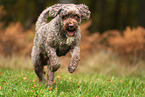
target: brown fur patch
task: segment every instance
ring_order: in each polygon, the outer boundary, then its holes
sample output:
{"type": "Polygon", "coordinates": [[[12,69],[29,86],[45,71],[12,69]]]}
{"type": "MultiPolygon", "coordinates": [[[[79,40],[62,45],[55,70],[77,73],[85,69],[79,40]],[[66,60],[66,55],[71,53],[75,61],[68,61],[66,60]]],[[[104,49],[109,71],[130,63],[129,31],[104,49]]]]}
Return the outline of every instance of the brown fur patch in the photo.
{"type": "Polygon", "coordinates": [[[64,30],[72,30],[70,29],[69,28],[69,24],[73,24],[74,25],[73,29],[76,30],[78,29],[78,23],[75,19],[69,18],[68,19],[63,22],[65,22],[64,25],[64,30]]]}

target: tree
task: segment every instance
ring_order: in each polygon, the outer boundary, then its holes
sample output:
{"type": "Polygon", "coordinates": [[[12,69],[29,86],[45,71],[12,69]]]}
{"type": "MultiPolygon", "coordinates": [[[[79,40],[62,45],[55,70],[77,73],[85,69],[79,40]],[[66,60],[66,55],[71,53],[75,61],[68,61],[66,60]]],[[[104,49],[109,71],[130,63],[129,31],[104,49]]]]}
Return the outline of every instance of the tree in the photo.
{"type": "Polygon", "coordinates": [[[145,0],[140,0],[139,9],[139,25],[145,27],[145,6],[144,3],[145,5],[145,0]]]}

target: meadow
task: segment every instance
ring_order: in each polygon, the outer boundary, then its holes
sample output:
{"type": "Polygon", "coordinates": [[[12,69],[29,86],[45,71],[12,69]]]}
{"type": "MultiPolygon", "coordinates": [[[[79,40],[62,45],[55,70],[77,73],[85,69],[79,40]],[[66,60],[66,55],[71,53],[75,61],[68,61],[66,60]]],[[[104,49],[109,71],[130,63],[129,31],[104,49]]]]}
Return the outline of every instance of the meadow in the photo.
{"type": "Polygon", "coordinates": [[[0,57],[0,62],[1,60],[0,67],[0,97],[54,97],[89,97],[87,96],[94,97],[144,97],[145,95],[145,75],[144,66],[142,62],[139,63],[139,66],[131,66],[129,67],[125,66],[125,67],[120,65],[119,59],[117,59],[111,58],[109,53],[108,53],[101,52],[96,55],[88,56],[88,58],[84,59],[80,62],[79,66],[75,72],[76,73],[70,74],[67,70],[67,64],[69,60],[69,57],[62,57],[60,58],[62,65],[60,69],[56,72],[55,77],[55,84],[54,89],[48,88],[44,86],[46,86],[46,82],[42,83],[38,83],[38,80],[36,75],[33,70],[33,65],[32,67],[31,61],[29,57],[20,57],[13,55],[15,56],[9,57],[0,57]],[[101,60],[101,56],[104,56],[104,54],[107,56],[102,59],[101,60]]]}

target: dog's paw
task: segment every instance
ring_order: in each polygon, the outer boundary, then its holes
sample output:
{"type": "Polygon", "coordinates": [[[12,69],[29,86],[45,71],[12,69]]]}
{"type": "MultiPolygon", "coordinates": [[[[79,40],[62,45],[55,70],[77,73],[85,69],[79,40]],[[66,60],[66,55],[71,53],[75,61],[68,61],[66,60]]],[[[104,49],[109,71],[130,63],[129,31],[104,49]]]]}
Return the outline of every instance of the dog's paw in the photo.
{"type": "Polygon", "coordinates": [[[71,73],[73,73],[74,72],[76,68],[74,67],[68,67],[68,71],[71,73]]]}

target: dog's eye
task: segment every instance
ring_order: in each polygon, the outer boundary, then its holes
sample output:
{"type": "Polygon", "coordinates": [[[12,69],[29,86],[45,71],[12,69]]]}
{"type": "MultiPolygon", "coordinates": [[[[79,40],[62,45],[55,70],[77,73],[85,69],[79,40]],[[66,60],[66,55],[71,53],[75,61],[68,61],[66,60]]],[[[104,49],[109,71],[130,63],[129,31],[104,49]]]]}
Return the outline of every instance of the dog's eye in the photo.
{"type": "Polygon", "coordinates": [[[68,16],[69,15],[65,15],[61,17],[64,19],[66,19],[68,16]]]}
{"type": "Polygon", "coordinates": [[[81,18],[77,15],[74,16],[75,19],[78,19],[81,18]]]}

